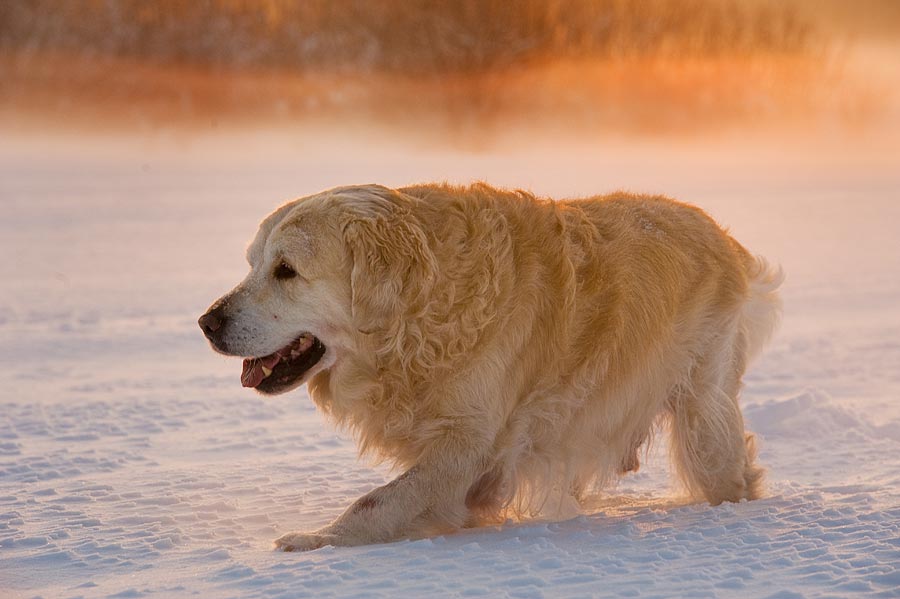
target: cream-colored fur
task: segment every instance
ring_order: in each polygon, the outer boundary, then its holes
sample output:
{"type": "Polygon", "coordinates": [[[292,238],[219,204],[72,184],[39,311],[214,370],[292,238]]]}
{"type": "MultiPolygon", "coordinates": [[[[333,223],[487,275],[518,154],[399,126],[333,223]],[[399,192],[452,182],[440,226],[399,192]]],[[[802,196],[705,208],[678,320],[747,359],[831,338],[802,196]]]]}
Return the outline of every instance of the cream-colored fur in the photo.
{"type": "Polygon", "coordinates": [[[265,219],[247,255],[253,269],[247,279],[221,301],[230,311],[229,353],[248,356],[266,355],[308,330],[328,347],[324,358],[305,378],[312,398],[325,413],[355,434],[363,452],[389,460],[405,473],[363,497],[332,523],[317,532],[285,534],[276,544],[287,550],[381,542],[448,531],[511,513],[531,514],[565,505],[614,477],[637,468],[639,450],[660,422],[671,425],[672,459],[684,485],[696,498],[715,503],[759,497],[762,483],[752,435],[746,433],[737,400],[746,363],[762,347],[778,320],[780,273],[749,253],[699,209],[664,198],[623,194],[554,202],[478,184],[468,187],[425,185],[392,190],[376,185],[339,188],[287,204],[265,219]],[[274,266],[287,258],[302,277],[282,282],[272,276],[274,266]]]}

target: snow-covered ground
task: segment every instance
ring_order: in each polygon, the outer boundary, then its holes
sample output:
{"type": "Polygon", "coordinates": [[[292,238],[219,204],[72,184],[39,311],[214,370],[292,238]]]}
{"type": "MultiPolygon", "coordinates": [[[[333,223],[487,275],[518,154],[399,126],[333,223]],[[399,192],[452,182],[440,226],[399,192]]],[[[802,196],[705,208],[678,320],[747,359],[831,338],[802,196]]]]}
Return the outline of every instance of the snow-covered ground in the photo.
{"type": "Polygon", "coordinates": [[[900,159],[895,151],[859,145],[788,144],[738,138],[674,147],[653,143],[550,146],[517,142],[491,152],[469,153],[306,132],[159,138],[153,140],[7,137],[0,146],[0,509],[0,597],[409,597],[442,596],[533,597],[900,597],[900,159]],[[663,442],[640,471],[595,500],[584,516],[563,522],[524,522],[413,542],[299,553],[272,552],[272,540],[287,531],[320,527],[361,494],[390,478],[390,471],[358,461],[353,442],[316,413],[304,390],[269,400],[240,387],[240,364],[210,352],[195,322],[203,309],[244,275],[243,250],[260,219],[281,201],[340,184],[371,181],[394,185],[424,180],[470,181],[477,178],[556,196],[593,194],[619,188],[666,193],[705,207],[751,249],[785,265],[785,323],[770,348],[749,374],[743,402],[748,425],[761,437],[761,460],[769,469],[769,496],[755,502],[717,506],[684,504],[670,489],[663,442]]]}

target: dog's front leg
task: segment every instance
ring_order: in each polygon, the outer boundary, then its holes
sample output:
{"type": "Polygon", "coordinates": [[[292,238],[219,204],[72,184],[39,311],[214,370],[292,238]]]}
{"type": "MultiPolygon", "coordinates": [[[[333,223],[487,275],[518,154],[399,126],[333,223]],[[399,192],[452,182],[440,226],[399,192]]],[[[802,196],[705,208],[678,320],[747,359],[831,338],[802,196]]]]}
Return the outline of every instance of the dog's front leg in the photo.
{"type": "Polygon", "coordinates": [[[331,524],[313,533],[289,533],[276,540],[276,546],[286,551],[302,551],[315,549],[327,545],[348,546],[379,543],[456,529],[465,523],[468,513],[465,503],[466,493],[482,468],[479,453],[452,443],[435,443],[425,457],[415,466],[389,483],[367,494],[358,500],[331,524]]]}

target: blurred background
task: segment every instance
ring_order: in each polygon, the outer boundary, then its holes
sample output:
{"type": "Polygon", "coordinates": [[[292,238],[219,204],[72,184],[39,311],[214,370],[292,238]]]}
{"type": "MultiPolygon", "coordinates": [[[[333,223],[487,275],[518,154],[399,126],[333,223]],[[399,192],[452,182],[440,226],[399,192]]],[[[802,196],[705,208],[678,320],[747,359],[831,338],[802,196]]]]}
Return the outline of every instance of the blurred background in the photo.
{"type": "Polygon", "coordinates": [[[707,135],[740,128],[757,131],[762,127],[804,135],[878,133],[886,119],[895,119],[900,4],[894,0],[626,0],[303,0],[8,0],[0,4],[0,126],[23,131],[36,127],[107,129],[149,133],[172,129],[198,131],[228,127],[366,127],[464,148],[482,148],[521,134],[562,137],[707,135]]]}
{"type": "Polygon", "coordinates": [[[17,282],[0,292],[0,326],[45,321],[76,328],[147,313],[176,321],[192,352],[206,352],[194,321],[205,306],[245,275],[243,249],[261,218],[284,201],[340,185],[377,182],[393,187],[425,181],[471,182],[481,180],[557,198],[600,194],[619,189],[667,195],[702,206],[750,248],[784,264],[791,276],[785,297],[817,298],[836,281],[865,280],[867,291],[883,285],[885,268],[900,267],[900,255],[886,247],[895,236],[892,214],[900,204],[900,2],[891,0],[160,0],[4,0],[0,5],[0,249],[13,258],[0,263],[0,279],[17,282]],[[869,253],[864,260],[844,249],[849,245],[869,253]]]}
{"type": "MultiPolygon", "coordinates": [[[[196,323],[205,308],[247,275],[244,250],[262,218],[283,202],[341,184],[485,181],[555,198],[602,194],[618,189],[666,195],[701,206],[748,248],[785,267],[784,320],[772,344],[746,377],[745,415],[760,437],[776,503],[763,503],[759,538],[779,539],[780,550],[747,539],[743,511],[677,513],[652,534],[643,528],[592,529],[608,538],[617,565],[624,539],[642,538],[624,558],[644,566],[674,525],[694,539],[682,555],[638,576],[606,561],[573,570],[583,589],[676,589],[669,595],[726,594],[777,596],[781,582],[808,595],[890,592],[895,571],[900,424],[900,0],[0,0],[0,366],[0,509],[9,525],[0,525],[0,590],[48,596],[165,596],[297,596],[297,588],[319,590],[345,574],[271,561],[270,540],[291,529],[316,529],[390,474],[358,460],[349,434],[333,434],[302,390],[268,401],[240,387],[241,362],[212,353],[196,323]],[[729,565],[698,588],[708,563],[729,565]],[[732,582],[755,563],[766,576],[732,582]]],[[[664,441],[638,474],[622,483],[623,506],[667,505],[664,441]]],[[[568,538],[523,542],[507,569],[520,581],[530,559],[545,571],[545,541],[579,552],[581,533],[568,538]]],[[[458,554],[415,544],[405,571],[458,554]]],[[[473,585],[495,577],[498,563],[475,548],[474,561],[473,585]]],[[[375,567],[345,569],[344,553],[323,553],[365,585],[375,567]]]]}

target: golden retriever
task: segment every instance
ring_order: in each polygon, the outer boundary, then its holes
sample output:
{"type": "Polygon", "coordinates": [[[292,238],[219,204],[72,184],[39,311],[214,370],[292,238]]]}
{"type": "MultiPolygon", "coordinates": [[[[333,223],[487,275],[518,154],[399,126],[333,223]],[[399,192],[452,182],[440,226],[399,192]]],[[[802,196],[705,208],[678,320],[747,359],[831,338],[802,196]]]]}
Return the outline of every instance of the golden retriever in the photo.
{"type": "Polygon", "coordinates": [[[755,462],[754,436],[745,432],[738,400],[744,368],[769,337],[778,319],[781,272],[748,252],[700,209],[665,198],[622,193],[557,202],[479,184],[466,187],[423,185],[392,190],[378,185],[341,187],[285,204],[265,219],[247,252],[251,272],[236,288],[214,303],[198,322],[217,352],[245,357],[241,383],[265,394],[284,393],[306,382],[313,401],[335,421],[353,431],[362,451],[392,461],[404,474],[359,499],[331,524],[315,532],[286,534],[275,542],[284,550],[307,550],[327,545],[358,545],[435,534],[511,513],[532,513],[576,499],[614,477],[638,468],[638,452],[659,422],[671,425],[671,458],[688,492],[713,504],[759,497],[763,471],[755,462]]]}

